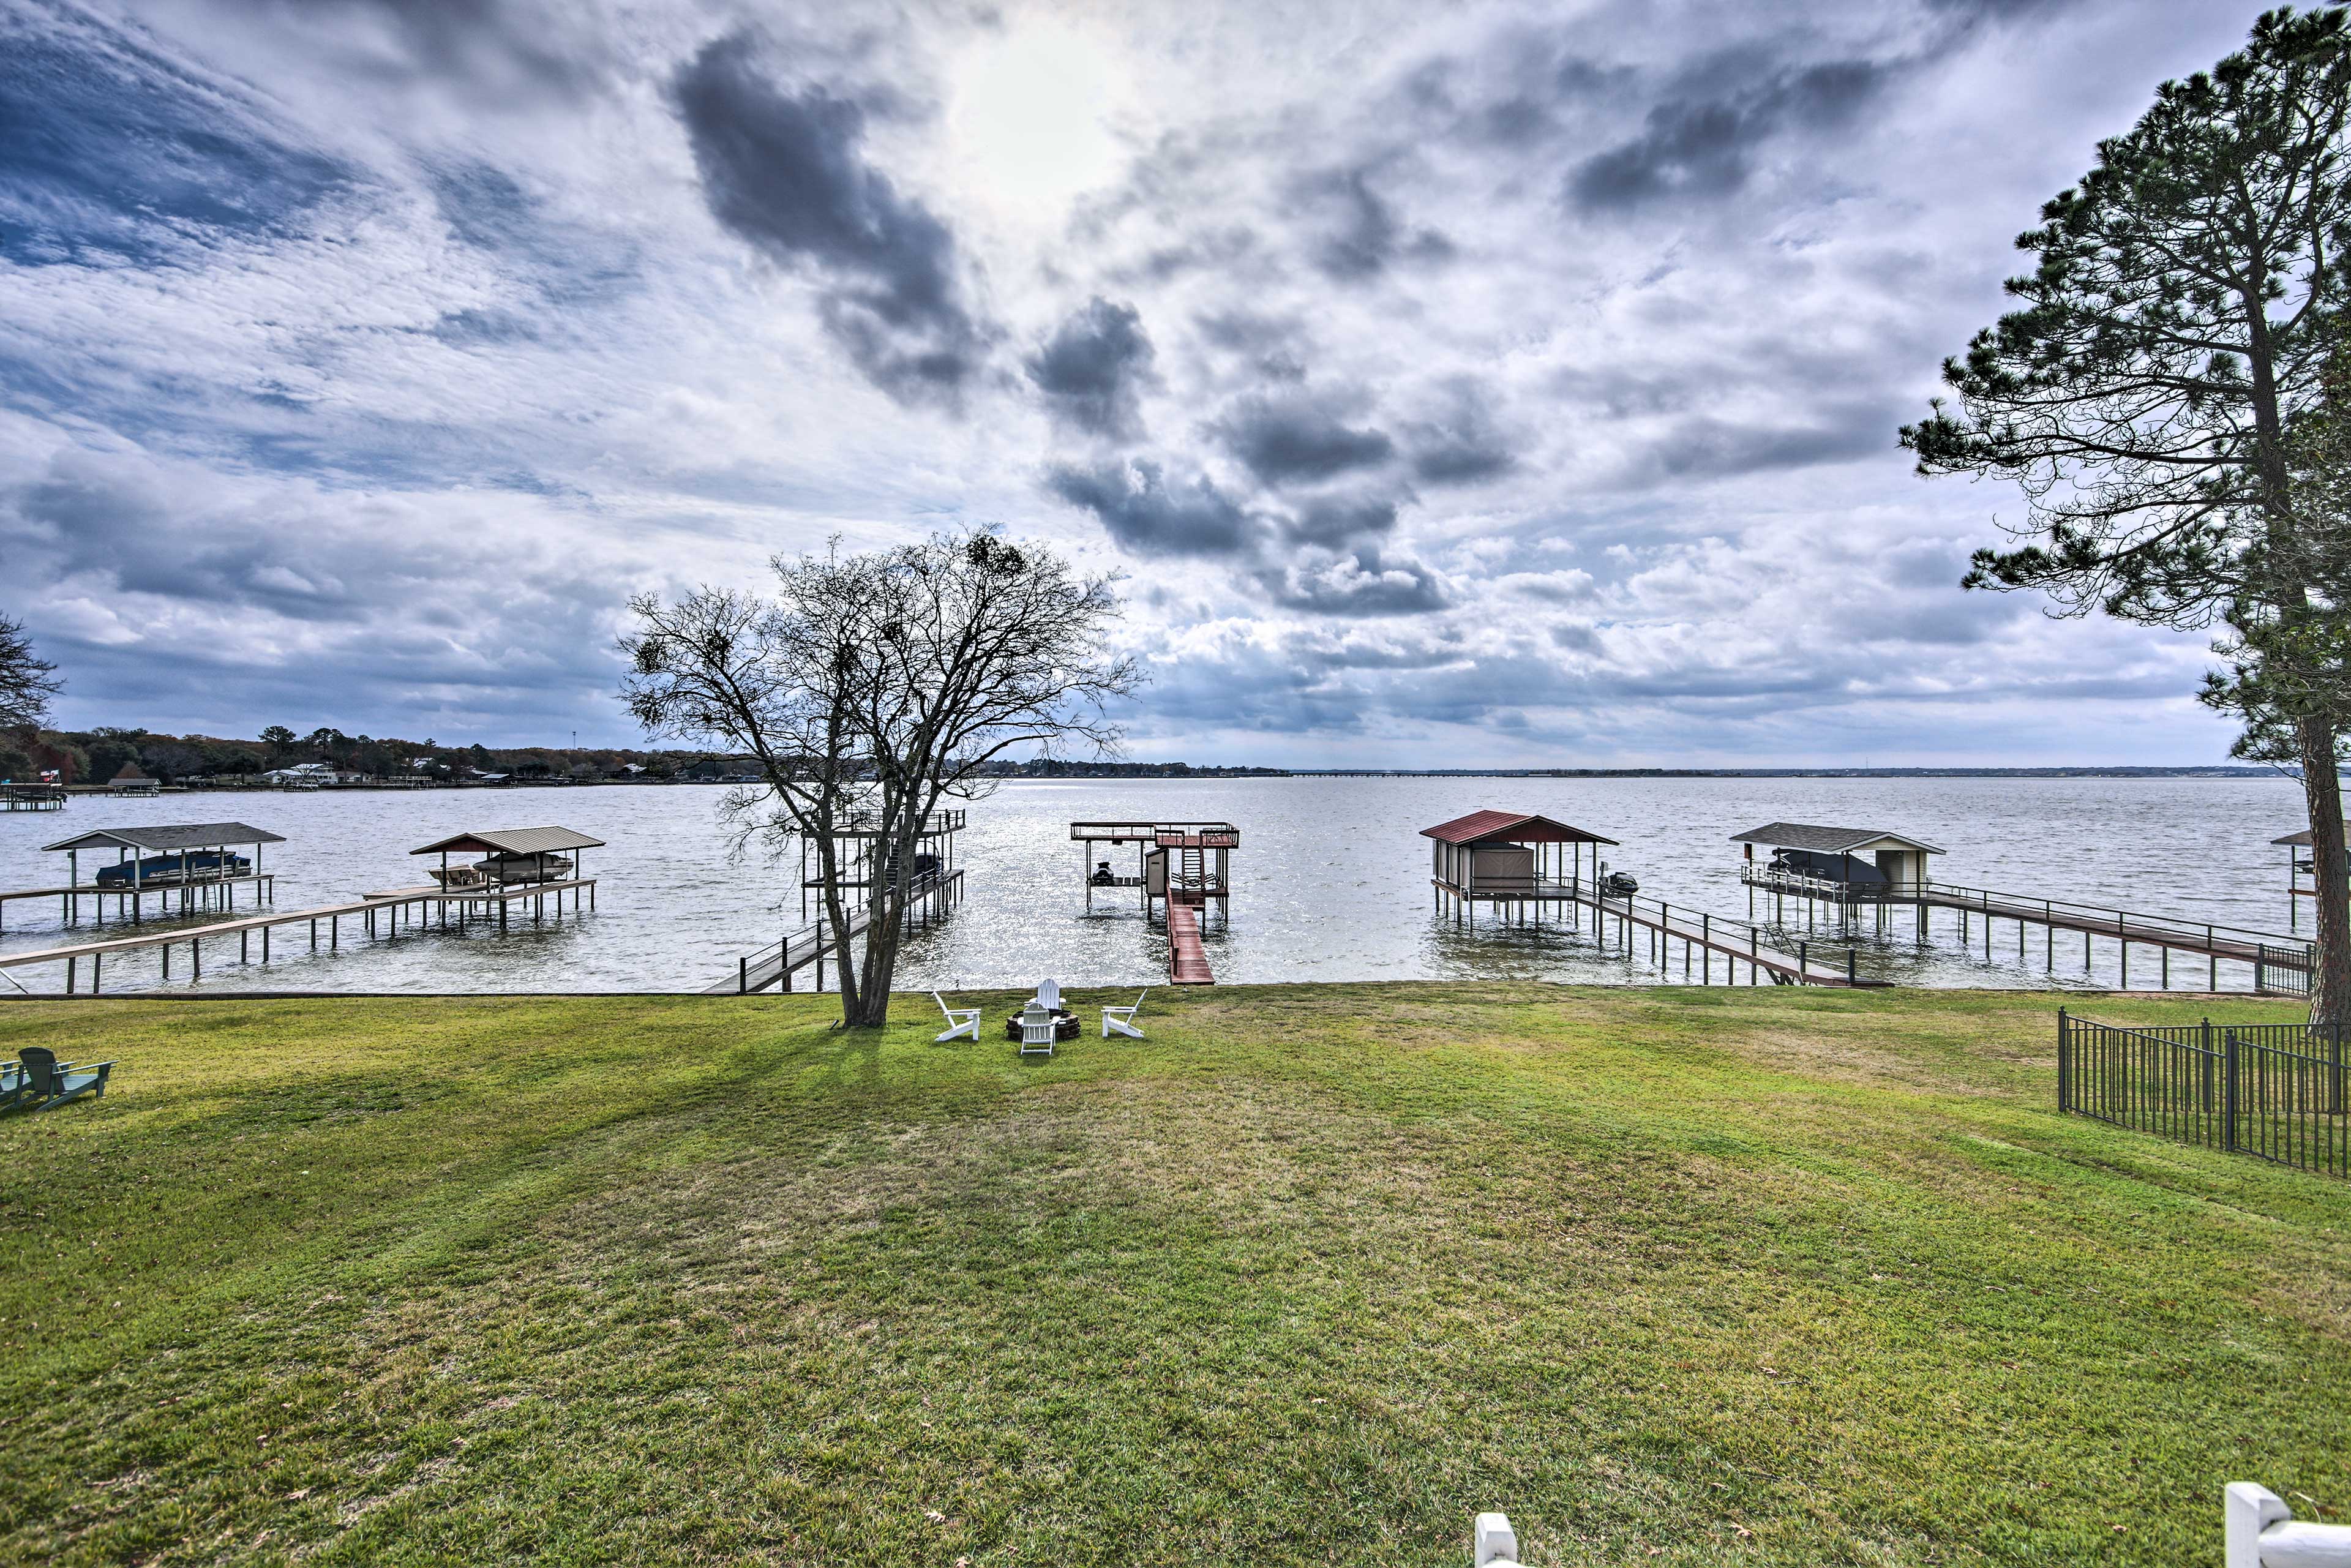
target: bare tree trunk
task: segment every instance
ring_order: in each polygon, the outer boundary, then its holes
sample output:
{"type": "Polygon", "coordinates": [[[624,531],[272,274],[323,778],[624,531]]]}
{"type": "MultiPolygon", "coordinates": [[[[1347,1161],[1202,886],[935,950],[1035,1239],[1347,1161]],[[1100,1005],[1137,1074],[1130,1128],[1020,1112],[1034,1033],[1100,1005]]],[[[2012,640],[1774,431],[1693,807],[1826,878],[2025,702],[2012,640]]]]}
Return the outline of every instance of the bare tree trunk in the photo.
{"type": "Polygon", "coordinates": [[[852,1029],[886,1027],[897,953],[903,939],[906,904],[905,891],[911,876],[917,834],[902,829],[878,853],[872,868],[863,960],[853,1004],[844,996],[844,1024],[852,1029]]]}
{"type": "Polygon", "coordinates": [[[2295,730],[2311,829],[2315,890],[2315,967],[2312,975],[2310,1019],[2314,1026],[2332,1028],[2351,1021],[2351,867],[2346,867],[2345,823],[2334,727],[2320,718],[2306,718],[2296,722],[2295,730]]]}

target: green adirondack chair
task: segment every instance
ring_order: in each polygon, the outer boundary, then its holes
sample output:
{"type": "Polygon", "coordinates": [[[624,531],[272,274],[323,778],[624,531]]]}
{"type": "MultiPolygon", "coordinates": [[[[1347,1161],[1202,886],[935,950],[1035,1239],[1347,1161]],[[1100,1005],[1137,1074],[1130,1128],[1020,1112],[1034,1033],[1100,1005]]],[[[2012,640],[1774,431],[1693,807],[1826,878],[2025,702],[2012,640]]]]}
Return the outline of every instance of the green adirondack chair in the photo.
{"type": "Polygon", "coordinates": [[[58,1062],[53,1052],[43,1047],[28,1046],[21,1049],[17,1068],[25,1082],[18,1103],[36,1110],[53,1110],[85,1095],[101,1097],[114,1061],[83,1064],[58,1062]]]}
{"type": "Polygon", "coordinates": [[[29,1081],[21,1064],[16,1061],[0,1062],[0,1113],[16,1108],[25,1096],[28,1088],[29,1081]]]}

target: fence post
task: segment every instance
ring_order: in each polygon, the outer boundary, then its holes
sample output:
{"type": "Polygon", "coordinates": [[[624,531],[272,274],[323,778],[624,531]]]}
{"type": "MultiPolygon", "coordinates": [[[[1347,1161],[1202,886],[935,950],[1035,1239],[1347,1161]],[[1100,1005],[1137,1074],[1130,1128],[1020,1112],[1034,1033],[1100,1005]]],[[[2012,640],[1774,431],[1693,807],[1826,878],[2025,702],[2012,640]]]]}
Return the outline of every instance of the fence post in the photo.
{"type": "Polygon", "coordinates": [[[2222,1132],[2222,1149],[2233,1152],[2237,1146],[2237,1119],[2239,1098],[2239,1042],[2233,1028],[2224,1030],[2222,1132]]]}
{"type": "Polygon", "coordinates": [[[2209,1117],[2213,1113],[2213,1071],[2211,1055],[2211,1027],[2208,1017],[2200,1023],[2201,1069],[2201,1113],[2209,1117]]]}
{"type": "Polygon", "coordinates": [[[1848,962],[1847,967],[1848,971],[1847,977],[1849,988],[1857,985],[1856,959],[1857,949],[1849,947],[1847,955],[1848,962]]]}
{"type": "Polygon", "coordinates": [[[2058,1107],[2062,1114],[2071,1109],[2073,1064],[2070,1023],[2067,1010],[2062,1006],[2058,1010],[2058,1107]]]}
{"type": "Polygon", "coordinates": [[[747,956],[738,956],[738,994],[747,994],[747,956]]]}
{"type": "Polygon", "coordinates": [[[2334,1023],[2329,1066],[2329,1081],[2327,1113],[2336,1115],[2344,1113],[2344,1061],[2342,1023],[2339,1016],[2334,1023]]]}

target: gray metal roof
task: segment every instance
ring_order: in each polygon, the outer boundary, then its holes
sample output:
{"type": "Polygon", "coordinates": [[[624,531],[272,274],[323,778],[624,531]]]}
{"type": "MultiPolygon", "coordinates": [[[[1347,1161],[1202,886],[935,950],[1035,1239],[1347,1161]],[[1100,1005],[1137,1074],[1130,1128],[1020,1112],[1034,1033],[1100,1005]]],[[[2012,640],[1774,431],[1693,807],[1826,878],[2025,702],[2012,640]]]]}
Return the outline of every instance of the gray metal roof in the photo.
{"type": "MultiPolygon", "coordinates": [[[[2305,829],[2271,841],[2273,844],[2300,847],[2311,847],[2314,841],[2314,830],[2305,829]]],[[[2346,832],[2351,832],[2351,822],[2346,822],[2346,832]]]]}
{"type": "Polygon", "coordinates": [[[205,848],[238,846],[287,841],[283,836],[238,822],[101,828],[44,847],[48,851],[72,851],[83,848],[113,848],[162,852],[205,848]]]}
{"type": "Polygon", "coordinates": [[[1771,847],[1830,853],[1843,853],[1867,844],[1888,842],[1901,847],[1934,853],[1947,852],[1936,845],[1882,830],[1850,828],[1782,822],[1772,822],[1748,831],[1731,835],[1731,841],[1760,843],[1771,847]]]}
{"type": "Polygon", "coordinates": [[[468,831],[414,849],[412,854],[475,852],[527,855],[550,853],[590,847],[602,847],[605,841],[559,825],[520,829],[468,831]]]}

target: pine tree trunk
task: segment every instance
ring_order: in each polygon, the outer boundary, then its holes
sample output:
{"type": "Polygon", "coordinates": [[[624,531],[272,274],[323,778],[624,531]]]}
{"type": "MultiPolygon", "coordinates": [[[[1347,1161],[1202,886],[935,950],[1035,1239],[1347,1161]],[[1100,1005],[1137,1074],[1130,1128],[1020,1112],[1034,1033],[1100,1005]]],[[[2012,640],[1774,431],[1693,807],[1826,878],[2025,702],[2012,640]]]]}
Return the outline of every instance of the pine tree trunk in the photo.
{"type": "Polygon", "coordinates": [[[2331,1028],[2351,1022],[2351,868],[2346,864],[2346,837],[2335,729],[2322,719],[2303,719],[2294,727],[2313,837],[2312,852],[2315,887],[2315,967],[2312,974],[2310,1019],[2314,1026],[2331,1028]]]}

